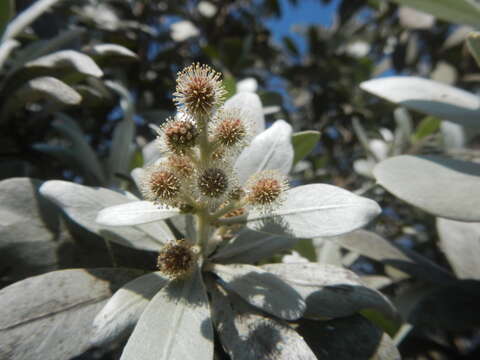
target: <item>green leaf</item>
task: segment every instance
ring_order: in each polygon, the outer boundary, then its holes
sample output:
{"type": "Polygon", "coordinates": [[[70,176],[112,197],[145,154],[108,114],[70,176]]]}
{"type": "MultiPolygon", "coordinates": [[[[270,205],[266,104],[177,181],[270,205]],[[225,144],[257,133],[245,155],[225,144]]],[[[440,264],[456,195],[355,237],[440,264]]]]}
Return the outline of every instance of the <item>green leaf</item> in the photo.
{"type": "Polygon", "coordinates": [[[34,3],[30,7],[23,11],[12,21],[10,23],[3,34],[2,41],[16,37],[18,35],[27,27],[32,23],[45,12],[47,11],[58,2],[62,0],[39,0],[34,3]]]}
{"type": "Polygon", "coordinates": [[[434,215],[460,221],[480,222],[480,197],[475,195],[480,194],[480,165],[472,162],[468,162],[446,158],[439,156],[419,156],[403,155],[390,158],[378,164],[374,170],[374,175],[380,185],[401,199],[434,215]]]}
{"type": "Polygon", "coordinates": [[[417,303],[407,319],[412,325],[421,327],[457,331],[463,331],[475,328],[480,325],[480,313],[477,306],[480,302],[480,281],[470,280],[460,280],[432,290],[417,303]]]}
{"type": "Polygon", "coordinates": [[[473,32],[468,35],[466,42],[467,46],[467,47],[477,63],[478,66],[480,66],[480,33],[478,32],[473,32]]]}
{"type": "Polygon", "coordinates": [[[214,348],[213,343],[213,329],[210,317],[209,303],[205,287],[199,269],[185,280],[173,281],[154,296],[141,317],[126,345],[121,356],[121,360],[180,360],[213,359],[214,348]]]}
{"type": "Polygon", "coordinates": [[[412,141],[417,142],[426,137],[432,134],[433,134],[439,130],[441,122],[441,120],[433,116],[428,116],[423,119],[417,127],[415,132],[412,137],[413,137],[412,141]]]}
{"type": "Polygon", "coordinates": [[[389,335],[393,337],[397,332],[400,328],[401,324],[398,320],[386,316],[377,310],[373,309],[364,309],[359,311],[359,313],[383,330],[389,335]]]}
{"type": "Polygon", "coordinates": [[[2,0],[0,3],[0,38],[3,33],[9,21],[14,17],[15,13],[15,4],[14,0],[2,0]]]}
{"type": "Polygon", "coordinates": [[[304,158],[314,149],[318,142],[321,136],[320,132],[316,131],[301,131],[303,132],[294,133],[292,136],[292,143],[294,150],[294,156],[293,165],[294,165],[304,158]]]}
{"type": "Polygon", "coordinates": [[[223,78],[223,86],[224,86],[227,93],[225,97],[225,99],[228,99],[233,96],[236,92],[236,80],[233,76],[229,75],[225,75],[223,78]]]}
{"type": "Polygon", "coordinates": [[[475,26],[479,26],[480,10],[480,5],[473,0],[392,0],[398,3],[404,5],[429,13],[441,19],[458,24],[463,24],[475,26]]]}
{"type": "Polygon", "coordinates": [[[477,95],[458,88],[447,85],[435,81],[417,77],[405,76],[395,76],[370,80],[359,84],[362,89],[387,100],[413,110],[442,119],[453,121],[465,126],[480,126],[480,100],[477,95]]]}
{"type": "Polygon", "coordinates": [[[52,127],[54,128],[70,140],[75,161],[79,164],[86,175],[94,178],[98,184],[105,184],[105,176],[101,165],[94,150],[92,148],[87,141],[81,128],[77,125],[75,121],[67,115],[59,113],[57,119],[52,123],[52,127]]]}
{"type": "Polygon", "coordinates": [[[340,318],[327,321],[322,321],[302,320],[297,330],[316,354],[319,359],[326,360],[345,360],[360,359],[365,360],[369,359],[382,360],[401,360],[401,356],[390,337],[382,332],[383,331],[359,314],[348,317],[340,318]]]}

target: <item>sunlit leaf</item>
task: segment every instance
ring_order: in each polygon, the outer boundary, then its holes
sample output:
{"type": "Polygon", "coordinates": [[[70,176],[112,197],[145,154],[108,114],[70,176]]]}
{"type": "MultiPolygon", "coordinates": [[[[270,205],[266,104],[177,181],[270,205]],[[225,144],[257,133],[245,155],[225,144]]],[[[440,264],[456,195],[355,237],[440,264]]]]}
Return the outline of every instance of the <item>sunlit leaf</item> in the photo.
{"type": "Polygon", "coordinates": [[[436,156],[419,156],[403,155],[396,157],[390,158],[377,165],[374,170],[374,174],[379,184],[401,199],[434,215],[460,221],[480,221],[480,197],[472,194],[480,194],[480,165],[473,163],[436,156]]]}
{"type": "Polygon", "coordinates": [[[227,287],[236,293],[253,306],[257,307],[271,314],[287,320],[294,320],[301,317],[305,309],[305,303],[298,293],[290,286],[285,283],[276,276],[255,266],[243,264],[229,265],[224,265],[214,264],[210,269],[225,282],[227,287]]]}
{"type": "Polygon", "coordinates": [[[343,189],[328,184],[311,184],[294,188],[286,192],[286,199],[280,206],[270,212],[252,211],[248,214],[247,225],[256,230],[261,230],[265,225],[273,222],[284,229],[284,232],[299,238],[311,238],[323,236],[334,236],[349,232],[366,225],[381,212],[377,203],[369,199],[361,197],[343,189]]]}
{"type": "Polygon", "coordinates": [[[116,268],[118,269],[81,269],[57,271],[23,280],[0,290],[0,344],[0,358],[14,360],[37,359],[62,360],[73,358],[90,348],[90,339],[93,319],[116,289],[142,272],[132,270],[116,268]]]}
{"type": "Polygon", "coordinates": [[[416,77],[402,76],[404,77],[389,77],[371,80],[364,82],[360,85],[362,89],[387,100],[414,110],[443,119],[457,122],[463,125],[480,126],[479,120],[480,114],[480,99],[475,95],[466,91],[454,87],[430,80],[416,77]]]}
{"type": "Polygon", "coordinates": [[[180,360],[213,359],[213,329],[210,319],[210,310],[206,291],[199,270],[194,275],[184,280],[175,281],[171,283],[154,296],[144,312],[128,341],[122,353],[121,360],[180,360]]]}

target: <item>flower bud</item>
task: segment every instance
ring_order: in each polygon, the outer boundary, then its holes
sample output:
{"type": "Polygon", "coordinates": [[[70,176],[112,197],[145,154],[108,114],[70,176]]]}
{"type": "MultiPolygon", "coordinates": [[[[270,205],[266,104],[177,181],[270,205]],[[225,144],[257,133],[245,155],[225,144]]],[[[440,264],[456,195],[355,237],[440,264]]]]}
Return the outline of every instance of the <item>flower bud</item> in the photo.
{"type": "Polygon", "coordinates": [[[171,151],[175,154],[183,154],[187,149],[191,149],[196,145],[196,141],[198,137],[198,131],[196,125],[191,121],[186,118],[172,119],[172,118],[162,125],[158,133],[161,146],[166,148],[165,150],[171,151]]]}
{"type": "Polygon", "coordinates": [[[195,63],[178,73],[176,91],[173,95],[175,104],[193,116],[198,115],[208,115],[223,102],[224,97],[226,93],[221,80],[221,74],[215,71],[208,66],[195,63]]]}
{"type": "Polygon", "coordinates": [[[166,243],[160,251],[157,260],[157,267],[161,273],[172,280],[185,278],[187,275],[191,274],[197,262],[199,250],[198,247],[194,246],[184,239],[182,239],[166,243]]]}
{"type": "Polygon", "coordinates": [[[194,169],[193,165],[191,161],[188,157],[177,155],[173,155],[168,157],[167,162],[168,166],[173,169],[174,169],[177,174],[183,177],[187,178],[193,175],[194,171],[194,169]]]}
{"type": "Polygon", "coordinates": [[[240,148],[246,145],[248,142],[249,129],[246,123],[242,118],[241,112],[236,109],[229,110],[220,110],[216,116],[214,122],[212,134],[213,136],[213,140],[219,145],[230,149],[236,147],[240,148]]]}
{"type": "Polygon", "coordinates": [[[279,205],[282,201],[284,192],[288,189],[287,180],[282,174],[272,170],[268,170],[254,175],[248,180],[246,185],[247,197],[247,203],[253,207],[263,210],[268,210],[279,205]]]}
{"type": "Polygon", "coordinates": [[[229,181],[225,171],[219,168],[208,168],[203,170],[199,173],[198,182],[198,187],[201,194],[209,198],[219,198],[223,196],[227,191],[229,187],[229,181]]]}
{"type": "Polygon", "coordinates": [[[177,199],[181,190],[181,181],[177,174],[168,167],[163,164],[154,165],[146,170],[144,177],[141,183],[141,190],[145,199],[153,202],[168,205],[175,205],[177,199]]]}

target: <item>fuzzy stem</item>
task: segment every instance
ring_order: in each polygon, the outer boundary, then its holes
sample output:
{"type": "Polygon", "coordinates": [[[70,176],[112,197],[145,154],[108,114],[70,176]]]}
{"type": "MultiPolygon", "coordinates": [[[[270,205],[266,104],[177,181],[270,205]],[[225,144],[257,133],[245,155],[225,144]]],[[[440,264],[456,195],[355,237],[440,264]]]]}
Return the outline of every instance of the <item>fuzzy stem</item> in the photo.
{"type": "Polygon", "coordinates": [[[245,224],[247,220],[247,216],[245,215],[240,215],[242,216],[238,216],[230,218],[223,219],[218,219],[217,222],[221,225],[243,224],[245,224]]]}
{"type": "MultiPolygon", "coordinates": [[[[207,250],[210,232],[209,215],[208,209],[206,207],[198,208],[196,228],[197,238],[197,243],[200,245],[202,253],[205,254],[207,250]]],[[[209,158],[210,145],[208,139],[208,129],[207,124],[208,118],[205,116],[199,116],[197,120],[197,124],[199,129],[199,142],[200,162],[203,166],[207,165],[209,158]]]]}
{"type": "Polygon", "coordinates": [[[239,200],[234,200],[224,207],[219,209],[211,214],[210,215],[210,220],[216,220],[226,214],[233,210],[243,207],[246,203],[247,202],[243,200],[237,201],[239,200]]]}
{"type": "Polygon", "coordinates": [[[199,140],[200,158],[200,162],[204,165],[208,162],[210,149],[210,145],[208,139],[208,131],[207,124],[208,118],[205,116],[201,116],[197,121],[199,129],[199,140]]]}

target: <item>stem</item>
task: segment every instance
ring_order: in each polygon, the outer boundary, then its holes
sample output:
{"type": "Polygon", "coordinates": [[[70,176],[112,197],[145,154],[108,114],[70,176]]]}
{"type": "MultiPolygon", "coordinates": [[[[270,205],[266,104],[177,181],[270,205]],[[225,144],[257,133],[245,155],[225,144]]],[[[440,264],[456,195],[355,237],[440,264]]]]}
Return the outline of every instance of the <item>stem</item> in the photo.
{"type": "Polygon", "coordinates": [[[222,225],[242,224],[245,224],[247,220],[247,216],[245,215],[241,215],[243,216],[238,216],[230,218],[220,219],[217,220],[218,223],[222,225]]]}
{"type": "Polygon", "coordinates": [[[209,239],[210,231],[210,227],[208,219],[208,214],[206,213],[206,209],[201,209],[199,214],[197,216],[197,223],[196,221],[197,226],[196,231],[197,239],[197,243],[200,247],[203,255],[208,249],[207,248],[209,239]]]}
{"type": "Polygon", "coordinates": [[[209,158],[210,149],[210,145],[208,139],[208,134],[207,123],[208,119],[204,116],[200,116],[198,120],[199,128],[199,139],[200,157],[200,161],[202,164],[206,164],[209,158]]]}
{"type": "Polygon", "coordinates": [[[226,214],[235,209],[243,207],[246,203],[243,201],[237,201],[233,200],[227,205],[222,208],[218,209],[217,211],[209,215],[210,220],[216,220],[226,214]]]}

